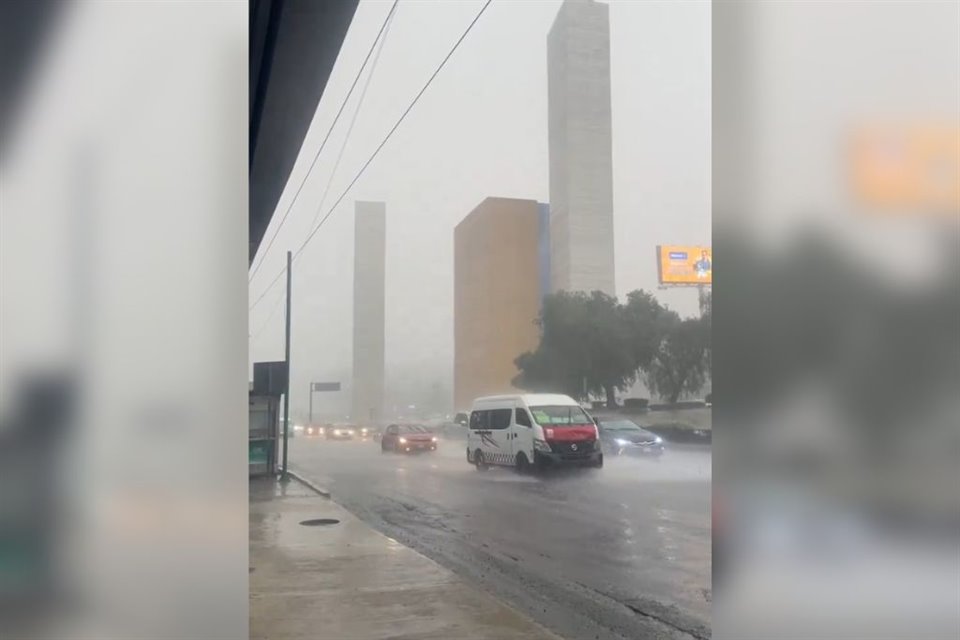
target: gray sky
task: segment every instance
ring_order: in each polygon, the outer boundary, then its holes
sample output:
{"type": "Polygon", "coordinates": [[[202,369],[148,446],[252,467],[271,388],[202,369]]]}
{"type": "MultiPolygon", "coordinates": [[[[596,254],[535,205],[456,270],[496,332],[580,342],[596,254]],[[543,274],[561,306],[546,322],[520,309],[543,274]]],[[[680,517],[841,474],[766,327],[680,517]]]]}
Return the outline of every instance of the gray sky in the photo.
{"type": "MultiPolygon", "coordinates": [[[[487,195],[549,200],[548,171],[546,36],[561,2],[533,0],[495,0],[391,140],[294,265],[292,388],[305,390],[309,380],[338,379],[349,385],[351,363],[353,200],[384,200],[387,209],[386,354],[388,409],[395,395],[421,402],[435,384],[446,394],[452,389],[453,331],[453,228],[487,195]]],[[[616,279],[619,297],[636,288],[656,290],[655,245],[710,243],[710,86],[710,2],[610,2],[616,279]]],[[[401,0],[377,68],[321,215],[325,214],[481,6],[482,1],[436,2],[401,0]]],[[[391,3],[362,0],[288,185],[268,233],[269,238],[312,159],[391,3]]],[[[355,105],[347,108],[250,290],[254,300],[282,267],[287,248],[296,249],[310,227],[355,105]]],[[[282,286],[276,286],[250,315],[250,361],[283,359],[282,286]]],[[[696,312],[696,291],[657,291],[658,298],[685,316],[696,312]]],[[[316,398],[319,409],[347,410],[349,393],[316,398]]],[[[306,391],[291,396],[294,409],[306,406],[306,391]]]]}

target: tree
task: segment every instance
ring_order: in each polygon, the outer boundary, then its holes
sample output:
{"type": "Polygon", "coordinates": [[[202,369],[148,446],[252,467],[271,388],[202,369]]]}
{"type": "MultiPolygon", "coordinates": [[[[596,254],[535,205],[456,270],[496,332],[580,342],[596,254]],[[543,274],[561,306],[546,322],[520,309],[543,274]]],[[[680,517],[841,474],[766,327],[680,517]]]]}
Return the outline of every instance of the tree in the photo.
{"type": "Polygon", "coordinates": [[[520,372],[513,381],[514,385],[524,389],[539,391],[560,391],[576,397],[593,394],[604,394],[609,405],[615,404],[615,393],[628,387],[635,379],[637,369],[632,351],[626,347],[630,340],[630,328],[624,311],[615,298],[598,291],[588,294],[581,292],[560,292],[545,297],[538,323],[541,328],[541,341],[536,351],[523,353],[514,361],[520,372]]]}
{"type": "Polygon", "coordinates": [[[634,290],[627,295],[627,303],[622,307],[627,325],[628,335],[626,347],[630,352],[634,362],[634,369],[647,371],[651,364],[667,331],[680,318],[676,313],[662,306],[653,295],[642,290],[634,290]]]}
{"type": "Polygon", "coordinates": [[[701,318],[675,319],[666,330],[647,371],[647,383],[649,388],[672,403],[676,403],[683,392],[694,393],[702,388],[709,371],[709,359],[711,347],[710,324],[710,315],[701,318]]]}

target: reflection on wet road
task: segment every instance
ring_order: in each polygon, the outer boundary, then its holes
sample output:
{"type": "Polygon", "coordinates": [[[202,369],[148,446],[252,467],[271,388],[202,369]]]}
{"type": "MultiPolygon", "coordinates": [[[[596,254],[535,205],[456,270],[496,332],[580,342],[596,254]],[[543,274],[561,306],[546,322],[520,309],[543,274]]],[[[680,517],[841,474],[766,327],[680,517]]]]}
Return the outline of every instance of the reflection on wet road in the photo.
{"type": "Polygon", "coordinates": [[[301,437],[290,442],[291,466],[331,490],[334,499],[377,528],[473,581],[568,638],[710,637],[710,495],[711,457],[709,449],[672,449],[660,460],[608,459],[605,468],[525,477],[505,468],[479,473],[466,463],[463,442],[443,442],[438,453],[415,456],[381,454],[378,442],[331,442],[301,437]]]}

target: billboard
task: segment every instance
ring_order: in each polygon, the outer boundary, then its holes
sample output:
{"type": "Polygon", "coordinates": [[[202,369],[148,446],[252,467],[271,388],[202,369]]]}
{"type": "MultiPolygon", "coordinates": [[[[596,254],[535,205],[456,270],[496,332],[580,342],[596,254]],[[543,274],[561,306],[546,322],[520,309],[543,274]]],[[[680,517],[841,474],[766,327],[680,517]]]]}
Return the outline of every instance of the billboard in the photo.
{"type": "Polygon", "coordinates": [[[712,252],[711,247],[683,245],[659,245],[657,249],[658,271],[658,277],[660,284],[665,285],[673,284],[682,285],[712,285],[712,252]]]}
{"type": "Polygon", "coordinates": [[[913,126],[874,127],[858,131],[853,140],[853,167],[852,176],[854,192],[860,201],[879,210],[893,210],[953,214],[960,210],[960,127],[917,124],[913,126]]]}

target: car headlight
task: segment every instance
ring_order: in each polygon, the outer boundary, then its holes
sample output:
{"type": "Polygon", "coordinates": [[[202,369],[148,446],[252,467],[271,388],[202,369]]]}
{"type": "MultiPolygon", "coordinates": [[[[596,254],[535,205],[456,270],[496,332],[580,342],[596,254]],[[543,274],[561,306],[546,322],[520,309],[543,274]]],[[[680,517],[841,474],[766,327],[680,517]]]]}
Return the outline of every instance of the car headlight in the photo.
{"type": "Polygon", "coordinates": [[[431,442],[435,443],[437,442],[437,438],[436,437],[432,437],[431,440],[431,442]]]}
{"type": "Polygon", "coordinates": [[[538,439],[533,440],[534,449],[538,451],[547,452],[551,452],[550,445],[545,441],[538,439]]]}
{"type": "Polygon", "coordinates": [[[308,434],[312,434],[313,432],[313,428],[308,428],[307,431],[308,434]]]}
{"type": "Polygon", "coordinates": [[[361,429],[361,433],[363,434],[367,434],[368,432],[368,430],[364,428],[365,429],[361,429]]]}
{"type": "Polygon", "coordinates": [[[407,442],[406,438],[402,437],[399,438],[399,442],[400,444],[404,444],[407,442]]]}
{"type": "Polygon", "coordinates": [[[616,439],[615,442],[618,445],[622,447],[627,445],[631,443],[628,440],[624,439],[616,439]]]}
{"type": "Polygon", "coordinates": [[[657,444],[661,444],[663,441],[661,437],[659,436],[657,436],[655,437],[655,441],[657,444]]]}
{"type": "Polygon", "coordinates": [[[341,435],[341,431],[339,429],[335,429],[333,433],[335,435],[341,435]]]}

